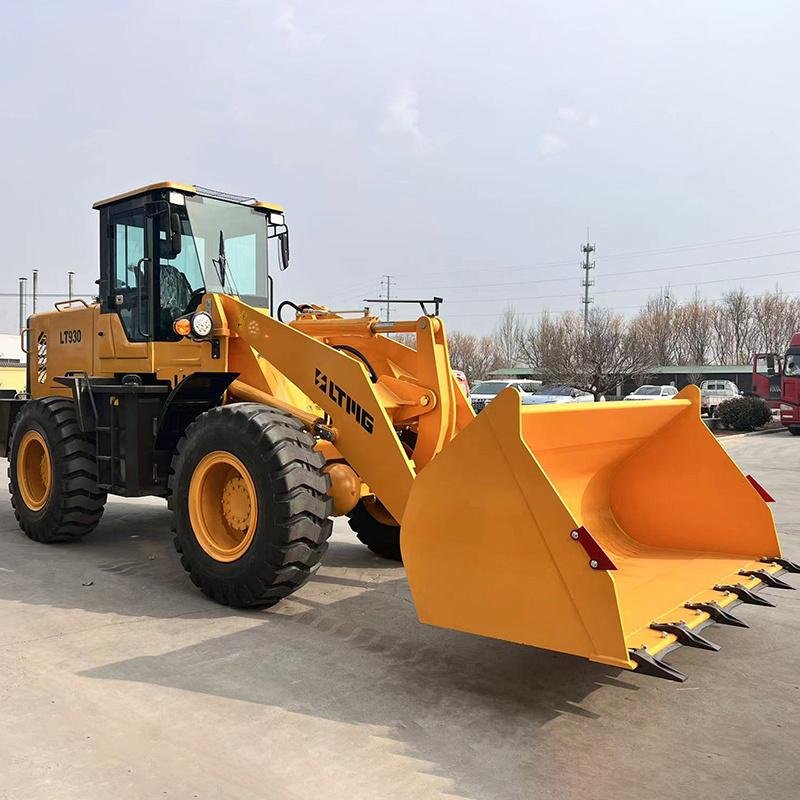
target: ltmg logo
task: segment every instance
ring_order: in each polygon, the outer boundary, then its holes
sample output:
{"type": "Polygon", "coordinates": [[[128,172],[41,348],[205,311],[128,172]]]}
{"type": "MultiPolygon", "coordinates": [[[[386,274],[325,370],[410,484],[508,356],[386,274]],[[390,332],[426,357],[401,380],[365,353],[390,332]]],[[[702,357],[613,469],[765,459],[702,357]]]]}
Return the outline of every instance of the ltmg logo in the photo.
{"type": "Polygon", "coordinates": [[[319,369],[315,369],[315,386],[324,393],[349,415],[355,418],[356,420],[367,433],[372,434],[374,427],[374,417],[363,409],[352,397],[319,369]]]}

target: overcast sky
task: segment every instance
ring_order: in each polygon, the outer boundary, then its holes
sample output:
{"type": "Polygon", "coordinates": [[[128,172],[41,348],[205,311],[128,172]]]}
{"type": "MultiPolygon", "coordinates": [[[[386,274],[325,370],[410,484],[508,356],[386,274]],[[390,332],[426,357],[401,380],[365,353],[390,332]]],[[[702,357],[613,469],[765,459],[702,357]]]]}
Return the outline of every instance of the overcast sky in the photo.
{"type": "MultiPolygon", "coordinates": [[[[799,5],[794,2],[419,2],[118,2],[0,2],[0,163],[2,170],[0,209],[5,291],[16,291],[16,277],[39,267],[43,292],[65,290],[67,269],[76,269],[78,290],[91,292],[97,273],[97,220],[93,200],[161,179],[194,183],[284,203],[293,239],[291,269],[276,278],[279,297],[351,308],[378,293],[381,274],[393,274],[399,297],[444,295],[443,315],[453,328],[488,332],[510,297],[522,313],[578,308],[580,246],[588,229],[597,246],[596,301],[632,314],[654,288],[670,282],[678,298],[696,291],[712,299],[734,284],[755,291],[775,286],[800,292],[800,251],[800,239],[797,180],[800,176],[799,5]],[[733,239],[737,242],[690,249],[670,249],[733,239]],[[673,270],[643,270],[723,261],[673,270]]],[[[0,301],[4,331],[16,329],[16,301],[0,301]]]]}

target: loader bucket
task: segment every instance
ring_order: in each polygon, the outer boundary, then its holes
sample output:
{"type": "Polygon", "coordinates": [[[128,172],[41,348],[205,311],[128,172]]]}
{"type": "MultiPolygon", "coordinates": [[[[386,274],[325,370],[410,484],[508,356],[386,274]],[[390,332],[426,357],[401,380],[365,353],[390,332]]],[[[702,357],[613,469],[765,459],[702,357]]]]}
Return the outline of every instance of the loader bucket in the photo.
{"type": "Polygon", "coordinates": [[[681,680],[685,677],[659,659],[680,643],[717,649],[698,632],[712,621],[744,625],[727,611],[740,601],[772,605],[753,592],[783,570],[773,517],[758,487],[743,475],[699,418],[699,390],[691,385],[672,400],[521,407],[517,392],[506,389],[417,475],[402,521],[401,548],[416,608],[421,622],[587,657],[599,662],[681,680]]]}

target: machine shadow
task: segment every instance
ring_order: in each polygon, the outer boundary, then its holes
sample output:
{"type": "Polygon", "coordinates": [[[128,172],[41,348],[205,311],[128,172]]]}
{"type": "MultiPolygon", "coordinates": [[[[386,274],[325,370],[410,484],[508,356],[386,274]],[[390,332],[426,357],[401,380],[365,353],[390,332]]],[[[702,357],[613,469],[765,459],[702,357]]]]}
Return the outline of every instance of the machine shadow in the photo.
{"type": "Polygon", "coordinates": [[[637,681],[625,678],[621,671],[560,654],[418,624],[402,566],[377,558],[360,543],[334,540],[319,573],[289,600],[272,609],[250,612],[216,606],[199,594],[183,571],[172,548],[167,509],[162,504],[114,501],[96,533],[74,545],[44,547],[13,531],[11,519],[3,524],[0,535],[20,537],[2,551],[7,555],[0,578],[0,597],[17,602],[139,617],[168,618],[184,615],[201,618],[245,617],[257,623],[251,627],[158,655],[126,659],[80,673],[94,679],[141,682],[249,702],[339,722],[380,727],[378,735],[394,739],[403,755],[418,760],[417,770],[446,778],[466,797],[506,800],[519,797],[519,782],[496,780],[501,774],[527,776],[536,771],[532,748],[531,762],[519,761],[519,739],[535,741],[539,727],[564,714],[590,721],[598,716],[580,704],[598,687],[611,684],[621,689],[638,690],[637,681]],[[224,658],[225,670],[213,667],[224,658]]]}
{"type": "Polygon", "coordinates": [[[381,737],[396,740],[399,753],[418,761],[415,769],[452,781],[454,795],[495,800],[520,798],[520,778],[526,786],[535,770],[534,746],[540,726],[562,715],[573,715],[591,721],[599,716],[580,704],[603,684],[636,691],[636,684],[619,677],[621,671],[564,655],[416,624],[396,625],[397,601],[383,584],[384,591],[371,591],[291,616],[269,613],[263,624],[162,654],[124,660],[80,673],[95,679],[141,682],[259,704],[347,724],[378,726],[381,737]],[[531,742],[531,760],[527,763],[519,759],[520,741],[531,742]],[[225,657],[225,670],[209,668],[225,657]],[[498,781],[498,775],[507,775],[508,782],[498,781]]]}
{"type": "MultiPolygon", "coordinates": [[[[4,540],[0,558],[0,598],[16,602],[138,617],[170,618],[184,614],[199,618],[215,618],[233,616],[256,616],[267,613],[261,610],[243,611],[217,605],[207,599],[193,586],[175,551],[170,526],[171,517],[164,502],[151,500],[114,500],[109,502],[98,528],[81,541],[43,546],[26,538],[10,514],[0,521],[0,536],[4,540]]],[[[332,542],[322,567],[393,570],[402,578],[402,567],[377,557],[354,539],[353,543],[332,542]]],[[[323,574],[311,579],[327,580],[323,574]]]]}

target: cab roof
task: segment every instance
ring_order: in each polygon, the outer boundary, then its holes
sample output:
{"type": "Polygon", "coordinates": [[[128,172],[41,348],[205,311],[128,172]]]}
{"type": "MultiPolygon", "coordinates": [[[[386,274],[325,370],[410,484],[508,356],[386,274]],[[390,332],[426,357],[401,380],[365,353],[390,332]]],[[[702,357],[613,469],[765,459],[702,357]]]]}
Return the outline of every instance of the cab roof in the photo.
{"type": "Polygon", "coordinates": [[[251,197],[247,197],[230,194],[197,186],[168,181],[164,181],[151,184],[104,199],[98,201],[93,204],[93,209],[99,209],[121,200],[160,190],[167,190],[179,192],[186,195],[196,195],[218,199],[250,207],[259,210],[283,213],[284,208],[277,204],[257,200],[251,197]]]}

